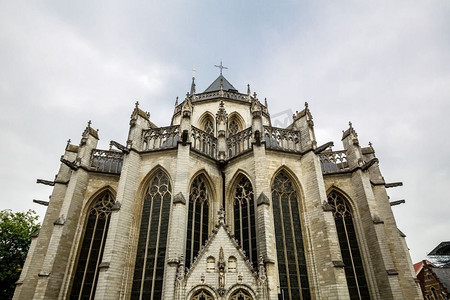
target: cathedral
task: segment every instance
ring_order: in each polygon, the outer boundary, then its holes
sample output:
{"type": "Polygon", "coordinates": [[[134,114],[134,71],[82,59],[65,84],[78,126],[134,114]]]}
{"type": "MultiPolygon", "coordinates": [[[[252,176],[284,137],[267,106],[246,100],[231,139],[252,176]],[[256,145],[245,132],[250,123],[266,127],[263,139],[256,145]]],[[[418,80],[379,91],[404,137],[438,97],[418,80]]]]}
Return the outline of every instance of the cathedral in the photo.
{"type": "Polygon", "coordinates": [[[397,227],[386,189],[398,186],[401,182],[389,183],[383,179],[373,145],[361,146],[352,123],[342,134],[342,150],[333,150],[333,142],[316,141],[312,114],[306,102],[302,110],[294,114],[290,125],[285,128],[273,127],[267,101],[262,101],[251,91],[240,92],[223,76],[221,63],[219,76],[202,92],[196,92],[195,77],[184,100],[176,102],[169,126],[159,127],[152,123],[149,113],[142,110],[137,102],[131,116],[127,141],[111,141],[109,150],[97,149],[99,135],[89,122],[78,146],[69,141],[61,158],[60,168],[53,181],[38,179],[38,183],[54,186],[45,216],[41,230],[34,234],[28,255],[15,291],[14,299],[115,299],[222,300],[371,299],[421,299],[421,292],[414,273],[404,234],[397,227]]]}

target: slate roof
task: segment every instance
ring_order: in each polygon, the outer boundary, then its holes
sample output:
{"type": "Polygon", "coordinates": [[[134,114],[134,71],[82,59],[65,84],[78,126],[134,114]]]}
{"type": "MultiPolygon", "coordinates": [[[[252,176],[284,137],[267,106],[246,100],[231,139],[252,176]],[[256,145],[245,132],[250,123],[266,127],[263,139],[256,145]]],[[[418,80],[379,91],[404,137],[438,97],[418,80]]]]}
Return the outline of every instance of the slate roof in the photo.
{"type": "Polygon", "coordinates": [[[431,251],[428,255],[450,255],[450,241],[445,241],[447,242],[441,242],[436,248],[431,251]]]}
{"type": "Polygon", "coordinates": [[[432,268],[433,271],[447,290],[450,291],[450,268],[432,268]]]}
{"type": "Polygon", "coordinates": [[[222,79],[223,90],[225,91],[229,91],[238,92],[236,88],[222,75],[219,75],[217,78],[204,92],[208,92],[219,91],[220,89],[220,85],[222,79]]]}

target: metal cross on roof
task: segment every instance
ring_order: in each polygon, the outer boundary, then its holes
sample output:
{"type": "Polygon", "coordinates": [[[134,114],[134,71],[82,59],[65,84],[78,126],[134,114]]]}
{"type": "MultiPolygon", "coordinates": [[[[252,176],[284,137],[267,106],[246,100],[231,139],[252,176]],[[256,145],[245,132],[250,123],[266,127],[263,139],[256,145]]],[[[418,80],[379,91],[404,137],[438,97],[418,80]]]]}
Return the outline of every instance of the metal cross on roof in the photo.
{"type": "Polygon", "coordinates": [[[216,65],[214,66],[220,68],[220,75],[222,75],[222,70],[224,69],[228,69],[228,68],[223,66],[222,62],[221,60],[220,65],[216,65]]]}

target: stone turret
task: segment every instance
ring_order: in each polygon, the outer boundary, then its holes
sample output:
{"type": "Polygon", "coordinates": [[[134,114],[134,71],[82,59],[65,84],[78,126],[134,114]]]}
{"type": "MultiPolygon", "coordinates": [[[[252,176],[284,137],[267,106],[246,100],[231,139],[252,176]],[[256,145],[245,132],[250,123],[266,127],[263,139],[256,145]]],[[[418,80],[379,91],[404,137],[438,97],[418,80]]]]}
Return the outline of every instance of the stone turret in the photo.
{"type": "Polygon", "coordinates": [[[317,144],[314,131],[314,127],[313,118],[308,107],[308,103],[305,101],[305,107],[301,112],[296,112],[293,116],[294,121],[292,125],[292,129],[300,131],[301,137],[301,148],[303,152],[307,150],[316,148],[317,144]]]}
{"type": "Polygon", "coordinates": [[[135,102],[135,107],[132,113],[130,121],[130,126],[127,143],[127,147],[130,148],[141,149],[143,141],[141,140],[142,134],[142,130],[147,129],[153,127],[149,119],[151,114],[145,112],[139,108],[139,102],[135,102]]]}
{"type": "Polygon", "coordinates": [[[358,136],[356,132],[352,126],[352,122],[349,122],[349,129],[343,132],[342,140],[344,149],[346,150],[347,160],[350,170],[357,167],[361,167],[364,163],[363,157],[359,143],[358,136]]]}

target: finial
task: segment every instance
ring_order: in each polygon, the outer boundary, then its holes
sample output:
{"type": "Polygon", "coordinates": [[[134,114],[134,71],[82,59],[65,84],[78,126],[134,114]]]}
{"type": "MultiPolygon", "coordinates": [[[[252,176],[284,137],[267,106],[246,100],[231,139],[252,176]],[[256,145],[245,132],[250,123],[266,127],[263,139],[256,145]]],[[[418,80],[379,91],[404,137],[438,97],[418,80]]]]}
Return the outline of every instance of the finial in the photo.
{"type": "Polygon", "coordinates": [[[352,123],[353,122],[349,121],[349,127],[352,128],[352,123]]]}
{"type": "Polygon", "coordinates": [[[305,102],[305,108],[308,109],[308,102],[305,102]]]}
{"type": "Polygon", "coordinates": [[[69,146],[71,142],[71,139],[68,139],[67,142],[67,146],[69,146]]]}
{"type": "Polygon", "coordinates": [[[88,123],[87,127],[90,128],[91,123],[92,123],[90,119],[88,122],[88,123]]]}
{"type": "Polygon", "coordinates": [[[258,93],[254,92],[253,97],[256,98],[257,94],[258,93]]]}
{"type": "Polygon", "coordinates": [[[137,109],[139,105],[139,101],[136,101],[135,106],[137,109]]]}
{"type": "Polygon", "coordinates": [[[250,89],[250,84],[247,84],[247,94],[250,95],[251,94],[250,89]]]}
{"type": "Polygon", "coordinates": [[[190,97],[188,96],[190,95],[188,91],[186,94],[186,97],[190,97]]]}
{"type": "Polygon", "coordinates": [[[217,66],[220,70],[220,75],[222,75],[222,70],[224,69],[228,69],[228,67],[224,67],[222,63],[222,62],[221,60],[220,65],[215,65],[216,68],[217,66]]]}
{"type": "Polygon", "coordinates": [[[175,106],[179,105],[178,104],[178,96],[176,97],[175,106]]]}
{"type": "Polygon", "coordinates": [[[368,145],[371,147],[372,147],[372,143],[369,141],[368,145]]]}

